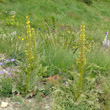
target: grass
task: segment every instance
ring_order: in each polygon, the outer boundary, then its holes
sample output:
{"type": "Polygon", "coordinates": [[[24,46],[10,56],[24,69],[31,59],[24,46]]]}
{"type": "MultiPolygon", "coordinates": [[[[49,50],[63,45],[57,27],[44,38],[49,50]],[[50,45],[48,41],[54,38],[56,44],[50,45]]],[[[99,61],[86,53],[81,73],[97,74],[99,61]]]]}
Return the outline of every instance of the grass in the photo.
{"type": "MultiPolygon", "coordinates": [[[[89,76],[96,79],[95,80],[98,85],[94,84],[95,89],[100,86],[100,88],[103,92],[100,97],[100,102],[103,110],[108,110],[109,106],[109,98],[105,96],[109,94],[109,86],[107,81],[109,80],[110,64],[109,50],[102,48],[102,42],[105,36],[105,32],[107,31],[109,32],[110,23],[109,20],[110,15],[109,11],[110,7],[110,2],[104,1],[93,2],[90,6],[82,2],[75,0],[39,0],[41,1],[33,0],[4,0],[4,2],[0,2],[0,42],[1,40],[0,47],[0,54],[6,55],[4,56],[9,59],[16,58],[14,66],[21,66],[25,65],[26,60],[24,50],[26,49],[25,44],[26,28],[25,26],[26,20],[25,18],[28,14],[31,22],[31,27],[35,28],[36,35],[37,51],[38,56],[37,61],[38,68],[37,73],[39,73],[41,82],[45,80],[50,76],[58,74],[63,79],[67,81],[71,77],[70,73],[74,74],[78,72],[78,65],[76,62],[79,52],[80,25],[83,23],[86,25],[86,45],[88,48],[88,44],[91,44],[90,53],[86,51],[86,67],[84,72],[84,76],[88,78],[89,76]],[[7,25],[6,19],[10,19],[11,15],[10,14],[11,11],[16,11],[15,22],[20,24],[18,26],[7,25]],[[17,37],[19,36],[25,39],[23,41],[17,37]],[[13,34],[16,30],[16,34],[14,36],[13,34]],[[100,77],[105,80],[100,80],[100,77]],[[77,48],[73,48],[74,45],[77,48]],[[60,72],[63,73],[64,74],[60,74],[60,72]],[[103,86],[103,84],[106,85],[107,86],[103,86]]],[[[69,96],[66,97],[66,93],[61,91],[66,98],[71,97],[71,93],[69,90],[69,96]]],[[[81,107],[89,110],[85,104],[81,103],[81,107]]],[[[20,80],[21,88],[23,89],[25,81],[21,85],[22,79],[20,80]]],[[[89,90],[90,88],[85,86],[84,90],[89,90]]],[[[57,91],[54,97],[58,97],[57,91]]],[[[71,104],[74,102],[65,102],[71,104]]],[[[88,91],[84,92],[88,95],[88,91]]],[[[94,95],[98,96],[98,92],[96,95],[94,92],[94,95]]],[[[66,110],[70,110],[70,108],[66,108],[66,110]]],[[[96,99],[90,95],[91,98],[96,99]]],[[[0,62],[4,61],[5,60],[0,60],[0,62]]],[[[6,68],[3,66],[4,70],[6,68]]],[[[87,100],[87,102],[92,99],[87,100]]],[[[91,81],[92,83],[92,78],[91,81]]]]}

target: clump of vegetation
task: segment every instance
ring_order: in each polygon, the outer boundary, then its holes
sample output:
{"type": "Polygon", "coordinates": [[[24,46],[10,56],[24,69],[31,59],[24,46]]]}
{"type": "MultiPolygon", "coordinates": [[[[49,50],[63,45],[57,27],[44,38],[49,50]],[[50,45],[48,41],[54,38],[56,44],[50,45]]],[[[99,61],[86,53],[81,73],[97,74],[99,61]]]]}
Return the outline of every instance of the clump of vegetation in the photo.
{"type": "Polygon", "coordinates": [[[85,25],[81,25],[81,29],[80,42],[80,48],[78,61],[79,73],[79,81],[77,81],[78,83],[77,88],[78,90],[76,94],[76,100],[79,98],[82,92],[83,81],[83,77],[84,67],[86,61],[85,54],[85,50],[84,52],[85,48],[85,25]]]}
{"type": "Polygon", "coordinates": [[[83,25],[85,24],[81,25],[81,31],[80,40],[79,57],[77,61],[78,62],[79,74],[74,72],[71,72],[71,79],[66,79],[65,82],[64,82],[60,84],[59,85],[53,93],[53,110],[57,110],[58,109],[62,110],[79,109],[96,109],[96,110],[100,108],[100,105],[98,101],[98,92],[95,93],[95,89],[93,88],[92,87],[95,83],[95,79],[90,79],[89,82],[90,80],[89,84],[90,82],[91,88],[93,90],[88,90],[89,86],[90,87],[89,85],[87,89],[85,88],[87,87],[84,87],[83,83],[86,83],[87,85],[88,82],[86,82],[83,80],[87,78],[84,78],[84,67],[86,62],[85,53],[85,47],[87,51],[88,50],[85,46],[85,25],[83,25]],[[90,97],[88,98],[87,99],[87,94],[90,93],[91,93],[90,97]],[[96,104],[96,106],[93,105],[96,104]],[[66,81],[66,85],[65,83],[66,81]],[[93,94],[93,98],[92,96],[93,94]],[[93,99],[95,100],[92,100],[93,99]],[[92,103],[89,103],[90,102],[92,103]]]}
{"type": "Polygon", "coordinates": [[[27,19],[26,25],[27,29],[26,41],[27,45],[27,50],[25,50],[27,63],[26,71],[27,69],[26,76],[26,92],[28,92],[29,88],[30,79],[32,72],[32,71],[35,67],[36,57],[37,52],[36,54],[36,41],[34,29],[32,29],[32,33],[31,35],[31,30],[29,18],[28,16],[26,17],[27,19]]]}
{"type": "Polygon", "coordinates": [[[12,93],[12,78],[11,80],[10,76],[6,77],[4,77],[4,78],[0,80],[0,86],[1,84],[0,89],[0,95],[1,97],[5,96],[6,97],[10,97],[12,93]]]}

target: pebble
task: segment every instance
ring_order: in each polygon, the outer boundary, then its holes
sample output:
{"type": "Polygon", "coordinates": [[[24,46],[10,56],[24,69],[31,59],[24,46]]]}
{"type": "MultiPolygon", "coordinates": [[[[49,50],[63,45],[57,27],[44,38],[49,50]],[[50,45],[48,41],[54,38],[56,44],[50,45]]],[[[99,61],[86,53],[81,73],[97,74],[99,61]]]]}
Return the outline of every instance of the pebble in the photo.
{"type": "Polygon", "coordinates": [[[1,108],[5,108],[9,105],[8,104],[7,102],[1,102],[1,107],[0,105],[1,108]]]}

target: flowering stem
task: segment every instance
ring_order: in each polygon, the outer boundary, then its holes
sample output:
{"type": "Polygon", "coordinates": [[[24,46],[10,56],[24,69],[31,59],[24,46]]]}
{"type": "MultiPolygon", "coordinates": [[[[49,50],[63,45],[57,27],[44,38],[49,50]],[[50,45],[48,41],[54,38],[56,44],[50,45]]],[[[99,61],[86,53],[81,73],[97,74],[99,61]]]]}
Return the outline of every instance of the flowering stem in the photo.
{"type": "Polygon", "coordinates": [[[36,43],[35,32],[33,28],[32,27],[32,32],[31,30],[29,18],[27,15],[26,20],[26,26],[27,32],[26,39],[27,49],[25,51],[27,63],[28,63],[27,68],[27,72],[26,77],[27,75],[26,84],[26,93],[28,93],[30,80],[32,71],[34,67],[35,63],[36,55],[36,43]]]}
{"type": "Polygon", "coordinates": [[[81,30],[80,41],[80,49],[78,61],[79,69],[79,81],[77,85],[77,91],[76,96],[76,100],[79,98],[82,92],[83,81],[83,77],[84,67],[86,61],[84,48],[85,46],[85,25],[82,24],[81,26],[81,30]]]}

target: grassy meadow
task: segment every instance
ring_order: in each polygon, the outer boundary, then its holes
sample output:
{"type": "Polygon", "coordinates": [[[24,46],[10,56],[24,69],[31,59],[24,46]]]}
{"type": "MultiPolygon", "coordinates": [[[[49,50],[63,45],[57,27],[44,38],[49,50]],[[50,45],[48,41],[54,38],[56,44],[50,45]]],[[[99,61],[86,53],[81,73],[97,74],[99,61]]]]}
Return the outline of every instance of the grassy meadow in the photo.
{"type": "Polygon", "coordinates": [[[102,43],[105,37],[105,32],[108,32],[108,38],[109,40],[110,20],[110,0],[93,0],[92,4],[87,4],[80,0],[15,0],[0,0],[0,105],[0,110],[66,110],[110,110],[110,56],[110,49],[102,47],[102,43]],[[6,107],[3,106],[3,102],[6,102],[6,107]]]}

